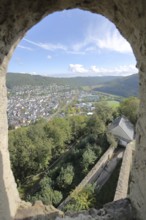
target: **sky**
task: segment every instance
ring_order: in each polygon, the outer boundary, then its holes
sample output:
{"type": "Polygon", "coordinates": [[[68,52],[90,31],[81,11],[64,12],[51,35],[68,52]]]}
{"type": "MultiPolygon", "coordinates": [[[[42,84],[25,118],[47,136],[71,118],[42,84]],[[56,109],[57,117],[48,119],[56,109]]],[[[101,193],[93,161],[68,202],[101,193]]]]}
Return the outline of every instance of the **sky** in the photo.
{"type": "Polygon", "coordinates": [[[62,77],[89,76],[98,76],[117,75],[126,76],[137,72],[137,69],[135,68],[136,62],[130,45],[120,34],[113,23],[112,23],[103,16],[84,11],[77,9],[53,13],[45,18],[28,31],[15,50],[8,67],[8,72],[26,73],[43,75],[47,76],[62,77]]]}

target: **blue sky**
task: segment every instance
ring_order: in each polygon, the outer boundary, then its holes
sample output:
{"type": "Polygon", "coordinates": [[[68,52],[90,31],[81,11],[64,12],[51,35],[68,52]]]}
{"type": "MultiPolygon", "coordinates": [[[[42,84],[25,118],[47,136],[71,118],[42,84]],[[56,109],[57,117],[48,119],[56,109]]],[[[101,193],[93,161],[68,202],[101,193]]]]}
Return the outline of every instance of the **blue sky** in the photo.
{"type": "Polygon", "coordinates": [[[90,76],[113,75],[128,75],[138,72],[135,67],[136,61],[129,43],[120,35],[114,24],[102,16],[88,12],[77,9],[54,13],[48,16],[28,31],[15,50],[9,65],[8,72],[14,72],[27,73],[54,76],[63,76],[67,77],[74,76],[90,76]]]}

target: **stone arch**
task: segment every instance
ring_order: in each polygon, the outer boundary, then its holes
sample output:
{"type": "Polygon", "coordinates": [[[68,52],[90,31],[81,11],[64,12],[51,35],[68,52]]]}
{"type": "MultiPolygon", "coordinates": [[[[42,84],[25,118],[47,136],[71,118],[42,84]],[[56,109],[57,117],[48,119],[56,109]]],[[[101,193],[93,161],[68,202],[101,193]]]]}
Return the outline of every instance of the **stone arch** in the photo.
{"type": "Polygon", "coordinates": [[[146,92],[146,73],[145,75],[146,67],[146,14],[146,0],[141,0],[134,2],[131,0],[66,0],[24,0],[0,0],[0,65],[0,116],[1,114],[0,123],[0,166],[1,170],[0,177],[0,214],[2,219],[8,220],[14,216],[20,200],[16,187],[10,165],[9,155],[7,147],[7,123],[6,108],[7,102],[5,82],[5,77],[8,63],[14,49],[26,32],[29,29],[47,15],[60,10],[77,8],[100,14],[111,20],[117,27],[123,36],[128,40],[132,47],[137,61],[137,67],[139,68],[140,80],[140,101],[139,119],[137,125],[137,147],[132,172],[132,176],[130,192],[130,198],[138,214],[139,219],[144,220],[146,215],[145,205],[146,201],[145,178],[146,180],[146,157],[145,153],[146,149],[146,92]]]}

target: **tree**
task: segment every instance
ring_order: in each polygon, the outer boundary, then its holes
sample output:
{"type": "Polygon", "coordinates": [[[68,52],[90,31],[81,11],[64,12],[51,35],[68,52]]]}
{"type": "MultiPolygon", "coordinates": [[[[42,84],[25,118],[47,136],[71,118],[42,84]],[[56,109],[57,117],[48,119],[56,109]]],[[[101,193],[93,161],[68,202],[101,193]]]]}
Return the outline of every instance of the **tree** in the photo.
{"type": "Polygon", "coordinates": [[[44,204],[48,205],[49,204],[58,205],[62,199],[63,197],[61,192],[56,190],[53,190],[51,184],[52,186],[52,180],[50,178],[46,177],[42,179],[39,184],[40,186],[40,191],[36,193],[33,197],[30,197],[30,201],[33,202],[37,200],[41,200],[44,204]]]}
{"type": "Polygon", "coordinates": [[[139,99],[135,97],[131,97],[127,98],[123,101],[120,103],[119,110],[120,114],[124,115],[135,125],[137,120],[139,105],[139,99]]]}
{"type": "Polygon", "coordinates": [[[88,167],[93,164],[94,164],[94,163],[97,158],[97,157],[93,150],[92,151],[88,145],[82,156],[82,159],[81,164],[83,168],[83,172],[87,172],[88,171],[88,167]]]}
{"type": "Polygon", "coordinates": [[[67,164],[66,167],[67,168],[62,167],[59,175],[57,179],[57,183],[60,188],[65,188],[70,185],[71,185],[72,181],[73,181],[74,173],[74,169],[72,165],[71,164],[67,164]]]}
{"type": "Polygon", "coordinates": [[[70,143],[72,136],[71,132],[71,128],[68,120],[67,119],[59,118],[54,118],[53,120],[46,124],[44,128],[46,133],[47,137],[53,141],[53,151],[54,157],[57,157],[66,150],[66,144],[70,143]]]}
{"type": "Polygon", "coordinates": [[[33,143],[37,143],[39,140],[40,139],[44,139],[46,138],[46,134],[44,130],[44,125],[45,127],[46,121],[43,119],[38,120],[40,121],[35,122],[35,123],[34,125],[30,125],[27,129],[27,134],[28,138],[29,138],[31,139],[33,143]]]}
{"type": "Polygon", "coordinates": [[[70,124],[72,131],[73,136],[74,138],[78,138],[82,136],[84,134],[86,125],[87,117],[82,115],[77,115],[79,116],[74,116],[69,118],[70,124]]]}
{"type": "Polygon", "coordinates": [[[105,122],[106,123],[107,123],[113,119],[113,115],[115,111],[114,109],[107,104],[107,102],[103,101],[99,102],[98,102],[95,107],[95,111],[99,118],[105,122]]]}
{"type": "Polygon", "coordinates": [[[117,141],[112,133],[107,132],[106,134],[107,138],[107,140],[111,147],[112,146],[114,148],[116,148],[118,144],[118,141],[117,141]]]}
{"type": "Polygon", "coordinates": [[[95,114],[93,115],[88,119],[86,129],[86,133],[89,134],[95,134],[97,135],[102,134],[104,133],[106,129],[104,121],[98,116],[95,114]]]}
{"type": "Polygon", "coordinates": [[[92,207],[94,207],[96,199],[95,198],[95,192],[94,194],[95,189],[94,185],[88,184],[85,188],[81,190],[79,188],[79,192],[78,190],[73,191],[70,196],[71,196],[71,200],[69,204],[65,207],[65,210],[71,211],[75,211],[86,210],[92,207]]]}
{"type": "Polygon", "coordinates": [[[16,130],[12,131],[9,132],[9,143],[10,157],[12,165],[12,167],[16,180],[20,181],[22,183],[28,176],[36,174],[44,170],[47,166],[52,157],[52,152],[51,154],[52,148],[52,144],[51,140],[46,139],[43,134],[43,138],[42,139],[42,135],[37,132],[37,129],[34,130],[35,126],[31,126],[33,127],[24,128],[20,128],[16,130]]]}

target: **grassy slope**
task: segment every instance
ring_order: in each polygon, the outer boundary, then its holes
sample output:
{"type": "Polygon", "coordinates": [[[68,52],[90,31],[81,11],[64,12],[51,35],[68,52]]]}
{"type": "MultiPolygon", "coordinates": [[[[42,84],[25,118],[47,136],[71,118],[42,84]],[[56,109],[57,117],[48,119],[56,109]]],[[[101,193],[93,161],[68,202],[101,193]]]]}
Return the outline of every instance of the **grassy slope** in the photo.
{"type": "Polygon", "coordinates": [[[131,96],[138,96],[138,80],[139,82],[138,74],[133,74],[133,75],[114,80],[108,83],[105,83],[101,86],[103,87],[98,87],[95,89],[93,90],[98,91],[99,91],[103,92],[117,95],[126,97],[131,96]]]}
{"type": "Polygon", "coordinates": [[[107,104],[111,107],[115,109],[118,108],[120,103],[117,101],[107,101],[107,104]]]}

